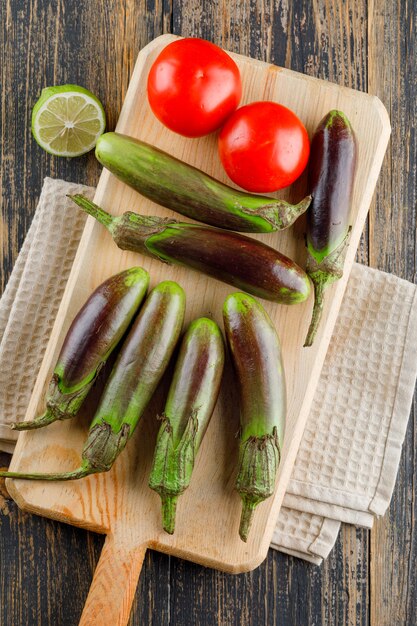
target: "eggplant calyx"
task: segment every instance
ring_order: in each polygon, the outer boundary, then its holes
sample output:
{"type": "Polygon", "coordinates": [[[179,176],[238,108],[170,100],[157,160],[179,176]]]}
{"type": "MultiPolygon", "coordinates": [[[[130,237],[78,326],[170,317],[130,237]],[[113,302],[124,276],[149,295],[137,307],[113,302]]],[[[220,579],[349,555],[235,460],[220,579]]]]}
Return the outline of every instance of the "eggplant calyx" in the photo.
{"type": "Polygon", "coordinates": [[[266,220],[271,226],[273,231],[279,230],[283,230],[290,226],[307,210],[310,205],[312,198],[311,196],[306,196],[298,204],[293,205],[283,200],[275,200],[269,204],[264,205],[255,210],[242,207],[241,211],[246,214],[259,216],[266,220]]]}
{"type": "Polygon", "coordinates": [[[272,433],[261,436],[252,436],[240,444],[239,454],[240,458],[238,474],[236,481],[236,488],[242,499],[242,511],[239,532],[241,539],[246,542],[250,529],[255,508],[258,504],[272,495],[274,491],[276,476],[281,457],[281,451],[278,438],[277,428],[275,426],[272,433]]]}
{"type": "Polygon", "coordinates": [[[124,448],[129,438],[130,430],[130,425],[125,423],[118,432],[114,432],[110,424],[104,421],[95,425],[90,431],[82,455],[84,465],[88,465],[90,469],[90,473],[97,472],[105,472],[110,470],[116,458],[124,448]]]}
{"type": "Polygon", "coordinates": [[[103,364],[100,363],[92,379],[82,387],[66,392],[61,389],[61,381],[58,375],[54,374],[51,380],[49,391],[49,399],[47,403],[45,412],[41,415],[32,420],[16,422],[10,425],[12,429],[17,431],[30,430],[41,428],[59,420],[64,420],[73,418],[78,412],[88,392],[95,381],[100,370],[103,364]]]}
{"type": "Polygon", "coordinates": [[[342,277],[345,258],[350,239],[351,227],[349,227],[347,234],[336,248],[319,262],[314,257],[308,249],[308,251],[306,272],[314,282],[314,277],[315,273],[327,274],[333,277],[333,281],[340,279],[342,277]]]}
{"type": "Polygon", "coordinates": [[[174,442],[174,432],[169,417],[164,414],[159,418],[163,423],[159,432],[156,447],[153,465],[149,481],[149,486],[160,493],[168,495],[178,495],[183,492],[188,485],[194,464],[195,458],[195,441],[198,430],[198,419],[195,411],[193,411],[187,421],[183,433],[179,442],[174,442]]]}
{"type": "Polygon", "coordinates": [[[324,302],[324,294],[328,286],[340,279],[343,274],[343,269],[351,231],[351,226],[346,236],[335,250],[319,263],[315,259],[308,251],[307,266],[307,273],[312,281],[314,288],[314,303],[311,321],[303,347],[311,347],[315,339],[323,312],[324,302]]]}
{"type": "Polygon", "coordinates": [[[163,529],[170,534],[174,534],[175,526],[175,519],[177,499],[189,485],[194,466],[196,450],[196,437],[198,430],[198,418],[194,410],[188,419],[183,433],[179,442],[175,445],[173,429],[169,418],[164,413],[160,418],[163,423],[157,439],[154,458],[148,486],[160,495],[162,502],[163,529]]]}

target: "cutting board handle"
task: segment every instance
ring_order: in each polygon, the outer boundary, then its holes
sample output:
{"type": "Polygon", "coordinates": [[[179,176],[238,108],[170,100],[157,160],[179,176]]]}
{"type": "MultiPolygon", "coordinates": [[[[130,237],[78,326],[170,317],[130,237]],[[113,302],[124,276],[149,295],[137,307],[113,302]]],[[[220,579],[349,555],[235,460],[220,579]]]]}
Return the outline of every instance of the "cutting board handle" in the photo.
{"type": "Polygon", "coordinates": [[[113,534],[108,534],[96,569],[83,612],[78,626],[127,626],[129,619],[132,605],[142,565],[146,552],[146,545],[137,547],[127,546],[117,540],[113,534]]]}

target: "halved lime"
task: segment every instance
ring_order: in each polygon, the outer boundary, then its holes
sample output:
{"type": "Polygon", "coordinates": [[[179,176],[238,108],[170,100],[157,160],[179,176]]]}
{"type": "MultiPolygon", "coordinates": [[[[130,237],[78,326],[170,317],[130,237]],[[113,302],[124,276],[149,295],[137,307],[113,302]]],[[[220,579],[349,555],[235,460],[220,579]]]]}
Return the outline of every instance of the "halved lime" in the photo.
{"type": "Polygon", "coordinates": [[[73,157],[81,155],[93,149],[99,136],[105,131],[105,114],[102,104],[91,92],[80,86],[70,84],[44,88],[32,111],[32,133],[38,144],[49,153],[58,156],[73,157]]]}

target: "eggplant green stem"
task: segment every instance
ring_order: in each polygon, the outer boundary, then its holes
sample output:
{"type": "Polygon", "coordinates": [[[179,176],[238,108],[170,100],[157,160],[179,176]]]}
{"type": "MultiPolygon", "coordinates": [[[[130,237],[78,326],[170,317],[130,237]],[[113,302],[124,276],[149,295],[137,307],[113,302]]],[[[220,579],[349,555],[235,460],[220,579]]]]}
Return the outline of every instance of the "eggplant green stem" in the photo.
{"type": "Polygon", "coordinates": [[[173,535],[175,529],[176,509],[177,506],[178,496],[168,496],[161,496],[162,502],[162,509],[163,527],[166,532],[173,535]]]}
{"type": "Polygon", "coordinates": [[[0,477],[33,480],[58,481],[67,481],[80,479],[90,474],[95,473],[95,470],[89,465],[87,466],[82,466],[70,472],[60,473],[24,473],[9,471],[0,471],[0,477]]]}
{"type": "Polygon", "coordinates": [[[351,227],[349,227],[347,233],[338,246],[329,254],[319,262],[308,248],[307,267],[307,273],[314,285],[315,299],[312,315],[312,318],[304,345],[304,347],[309,347],[313,344],[320,322],[323,310],[323,304],[324,292],[331,284],[340,279],[343,275],[343,268],[351,232],[351,227]]]}
{"type": "Polygon", "coordinates": [[[314,304],[313,309],[312,316],[306,339],[305,340],[304,347],[311,347],[315,339],[319,326],[323,311],[324,301],[324,293],[327,285],[325,280],[313,280],[314,290],[314,304]]]}
{"type": "Polygon", "coordinates": [[[20,431],[27,430],[32,430],[44,427],[51,423],[53,423],[57,418],[54,412],[48,407],[43,415],[40,416],[34,420],[28,421],[23,421],[17,422],[10,424],[10,429],[20,431]]]}
{"type": "Polygon", "coordinates": [[[261,500],[258,498],[253,498],[250,496],[242,497],[242,509],[240,521],[239,534],[242,541],[247,542],[248,537],[256,507],[261,500]]]}
{"type": "Polygon", "coordinates": [[[100,223],[107,228],[109,228],[113,222],[113,218],[110,214],[105,211],[100,207],[89,200],[80,194],[73,195],[67,194],[67,197],[74,201],[81,208],[87,213],[94,218],[100,223]]]}

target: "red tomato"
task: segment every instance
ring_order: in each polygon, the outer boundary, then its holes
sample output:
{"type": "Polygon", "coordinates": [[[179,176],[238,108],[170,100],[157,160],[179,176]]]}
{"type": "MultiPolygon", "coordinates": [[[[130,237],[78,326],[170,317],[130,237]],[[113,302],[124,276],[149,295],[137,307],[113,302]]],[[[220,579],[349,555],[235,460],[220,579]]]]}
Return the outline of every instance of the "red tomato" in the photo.
{"type": "Polygon", "coordinates": [[[221,131],[218,142],[219,152],[223,166],[231,180],[244,189],[255,192],[272,192],[288,186],[298,178],[306,167],[310,150],[308,134],[300,119],[289,109],[274,102],[262,101],[243,106],[232,114],[221,131]]]}
{"type": "Polygon", "coordinates": [[[149,103],[155,115],[162,123],[175,132],[188,137],[196,137],[205,135],[219,128],[239,104],[241,96],[241,82],[239,70],[235,62],[219,47],[205,40],[193,38],[186,38],[173,42],[165,47],[154,62],[149,73],[147,86],[149,103]]]}

